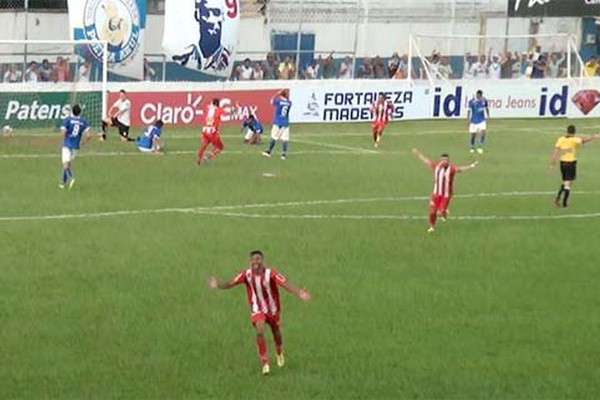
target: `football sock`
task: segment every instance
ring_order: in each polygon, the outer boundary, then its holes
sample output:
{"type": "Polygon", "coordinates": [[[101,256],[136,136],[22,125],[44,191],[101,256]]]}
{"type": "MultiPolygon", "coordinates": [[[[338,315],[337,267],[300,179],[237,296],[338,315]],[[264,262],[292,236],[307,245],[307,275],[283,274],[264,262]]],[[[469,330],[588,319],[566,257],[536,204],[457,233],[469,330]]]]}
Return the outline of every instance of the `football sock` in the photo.
{"type": "Polygon", "coordinates": [[[377,142],[377,139],[378,135],[376,131],[374,129],[373,134],[373,138],[374,142],[377,142]]]}
{"type": "Polygon", "coordinates": [[[108,126],[106,123],[106,122],[103,121],[102,124],[102,130],[103,134],[107,134],[106,133],[108,126]]]}
{"type": "Polygon", "coordinates": [[[62,183],[65,184],[67,182],[68,178],[67,169],[65,169],[67,168],[63,169],[62,178],[62,183]]]}
{"type": "Polygon", "coordinates": [[[276,140],[272,138],[271,138],[269,142],[268,154],[269,152],[270,154],[273,150],[275,146],[276,142],[276,140]]]}
{"type": "Polygon", "coordinates": [[[433,211],[435,212],[430,213],[429,216],[429,220],[431,227],[434,227],[437,219],[437,212],[433,211]]]}
{"type": "Polygon", "coordinates": [[[482,133],[480,136],[480,146],[483,146],[485,142],[485,137],[486,137],[485,133],[482,133]]]}
{"type": "Polygon", "coordinates": [[[264,364],[268,363],[267,350],[266,340],[265,339],[263,334],[257,334],[256,341],[259,358],[260,358],[262,363],[264,364]]]}
{"type": "Polygon", "coordinates": [[[70,167],[66,169],[67,180],[71,179],[73,176],[72,172],[70,167]]]}
{"type": "Polygon", "coordinates": [[[565,187],[564,189],[563,206],[563,207],[567,207],[568,203],[568,199],[570,194],[570,188],[565,187]]]}
{"type": "Polygon", "coordinates": [[[288,149],[288,141],[282,141],[282,151],[283,155],[287,155],[288,149]]]}
{"type": "Polygon", "coordinates": [[[476,135],[472,134],[470,140],[471,149],[472,148],[476,147],[475,146],[476,139],[476,135]]]}
{"type": "Polygon", "coordinates": [[[556,199],[556,200],[560,200],[561,197],[565,189],[563,184],[562,186],[561,184],[561,186],[557,194],[556,199]]]}
{"type": "Polygon", "coordinates": [[[282,353],[283,344],[282,339],[281,332],[279,331],[275,332],[273,332],[273,336],[276,348],[276,352],[278,355],[282,353]]]}

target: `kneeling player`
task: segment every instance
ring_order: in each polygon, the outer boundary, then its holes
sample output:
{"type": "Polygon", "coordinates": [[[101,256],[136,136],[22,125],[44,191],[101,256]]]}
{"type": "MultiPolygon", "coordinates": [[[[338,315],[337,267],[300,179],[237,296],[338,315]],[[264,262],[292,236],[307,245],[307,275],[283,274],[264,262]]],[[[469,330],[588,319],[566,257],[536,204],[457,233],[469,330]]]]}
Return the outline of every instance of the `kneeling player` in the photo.
{"type": "Polygon", "coordinates": [[[393,109],[393,105],[391,101],[387,100],[384,93],[379,93],[377,100],[372,104],[371,109],[371,118],[373,119],[372,128],[372,132],[373,136],[374,146],[377,148],[384,130],[388,122],[392,119],[393,109]]]}
{"type": "Polygon", "coordinates": [[[164,153],[164,144],[161,143],[160,137],[162,132],[163,122],[162,120],[157,120],[154,124],[149,126],[144,130],[143,134],[136,138],[136,143],[138,150],[142,152],[153,153],[164,153]]]}
{"type": "Polygon", "coordinates": [[[131,121],[131,102],[128,98],[124,89],[122,89],[119,94],[119,98],[110,108],[108,113],[109,117],[102,120],[102,134],[101,136],[102,140],[106,140],[107,128],[113,126],[118,128],[119,134],[122,141],[133,141],[133,139],[129,137],[129,133],[131,121]]]}
{"type": "Polygon", "coordinates": [[[242,133],[244,133],[244,143],[249,144],[255,144],[260,143],[263,130],[263,126],[261,122],[251,113],[242,123],[242,133]]]}
{"type": "Polygon", "coordinates": [[[453,183],[455,174],[469,170],[475,167],[479,163],[475,162],[466,166],[457,166],[450,163],[448,154],[441,154],[439,161],[432,161],[420,153],[418,149],[413,149],[413,153],[419,157],[423,163],[429,167],[434,172],[434,186],[429,205],[429,222],[430,226],[428,230],[429,233],[434,232],[438,213],[440,214],[441,218],[445,221],[448,215],[448,207],[453,194],[453,183]]]}

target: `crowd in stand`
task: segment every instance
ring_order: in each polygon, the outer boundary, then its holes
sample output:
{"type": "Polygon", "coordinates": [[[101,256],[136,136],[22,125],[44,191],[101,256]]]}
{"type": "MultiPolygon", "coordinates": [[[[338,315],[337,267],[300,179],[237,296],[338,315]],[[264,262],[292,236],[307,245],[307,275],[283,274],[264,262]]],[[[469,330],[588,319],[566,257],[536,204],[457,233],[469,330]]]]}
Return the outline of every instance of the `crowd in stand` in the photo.
{"type": "Polygon", "coordinates": [[[91,63],[87,60],[79,64],[78,68],[73,75],[69,58],[58,56],[53,64],[47,59],[43,59],[41,63],[34,61],[30,61],[23,70],[23,64],[12,63],[4,66],[2,73],[2,82],[7,83],[16,83],[27,82],[31,83],[46,82],[63,82],[76,80],[79,81],[89,81],[91,67],[91,63]]]}

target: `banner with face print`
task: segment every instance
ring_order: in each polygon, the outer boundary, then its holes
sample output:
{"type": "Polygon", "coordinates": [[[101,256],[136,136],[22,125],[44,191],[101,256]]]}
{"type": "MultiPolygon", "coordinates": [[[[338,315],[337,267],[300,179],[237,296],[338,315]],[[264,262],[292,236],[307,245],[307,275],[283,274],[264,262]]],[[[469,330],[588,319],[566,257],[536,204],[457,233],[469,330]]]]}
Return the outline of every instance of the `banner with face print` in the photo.
{"type": "MultiPolygon", "coordinates": [[[[143,78],[144,41],[146,22],[146,0],[68,0],[71,35],[74,40],[105,40],[108,44],[108,53],[109,72],[140,80],[143,78]]],[[[93,62],[101,62],[103,57],[103,47],[99,45],[88,45],[77,49],[77,55],[93,62]]]]}
{"type": "Polygon", "coordinates": [[[163,48],[169,59],[176,62],[185,67],[203,72],[209,75],[224,77],[229,77],[238,40],[239,14],[239,0],[165,0],[165,18],[163,42],[163,48]]]}

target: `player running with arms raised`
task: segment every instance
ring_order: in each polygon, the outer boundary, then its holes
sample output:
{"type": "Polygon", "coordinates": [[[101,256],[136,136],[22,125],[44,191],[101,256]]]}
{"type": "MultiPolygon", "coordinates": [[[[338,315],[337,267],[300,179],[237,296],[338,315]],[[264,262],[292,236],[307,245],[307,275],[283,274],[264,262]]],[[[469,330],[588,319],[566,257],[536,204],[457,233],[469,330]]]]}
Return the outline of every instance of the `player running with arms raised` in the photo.
{"type": "Polygon", "coordinates": [[[577,148],[581,145],[596,139],[600,137],[599,133],[588,136],[580,137],[575,137],[576,129],[574,125],[567,126],[567,133],[556,141],[550,160],[550,167],[554,169],[557,159],[560,159],[560,167],[562,178],[562,183],[555,199],[555,206],[561,207],[561,196],[562,198],[562,207],[567,207],[571,189],[577,174],[577,148]]]}
{"type": "Polygon", "coordinates": [[[207,108],[205,112],[205,120],[202,129],[202,133],[200,147],[197,154],[197,158],[196,162],[198,166],[202,165],[203,161],[207,159],[211,159],[217,156],[224,148],[224,146],[220,136],[219,129],[223,112],[223,110],[220,106],[220,99],[215,98],[207,108]],[[206,158],[204,154],[209,144],[212,144],[213,148],[206,158]]]}
{"type": "Polygon", "coordinates": [[[468,104],[469,134],[470,132],[470,152],[473,153],[476,151],[480,154],[482,154],[486,136],[487,126],[487,119],[489,119],[490,113],[487,99],[484,98],[482,90],[478,90],[476,93],[476,97],[471,99],[468,104]],[[477,138],[479,142],[477,147],[477,138]]]}
{"type": "Polygon", "coordinates": [[[92,136],[90,130],[88,121],[80,116],[82,110],[79,105],[72,106],[72,115],[64,119],[61,124],[61,133],[63,137],[62,152],[62,161],[63,169],[61,182],[58,186],[63,190],[67,185],[70,190],[75,182],[71,168],[73,162],[80,147],[80,143],[84,134],[88,141],[92,136]]]}
{"type": "Polygon", "coordinates": [[[109,117],[104,119],[102,122],[102,134],[101,136],[102,140],[106,140],[106,135],[108,127],[113,126],[117,127],[122,141],[133,141],[133,139],[128,137],[131,123],[131,102],[127,95],[125,90],[121,89],[119,93],[119,97],[111,107],[108,112],[109,117]]]}
{"type": "Polygon", "coordinates": [[[228,281],[221,281],[214,277],[209,280],[210,288],[229,289],[240,284],[245,284],[247,295],[247,300],[251,309],[251,321],[256,331],[256,341],[259,357],[262,364],[262,371],[263,375],[269,374],[270,370],[266,341],[264,335],[265,325],[269,325],[275,342],[277,363],[278,367],[283,367],[285,362],[283,348],[283,343],[280,324],[281,309],[279,291],[280,286],[303,300],[309,300],[311,296],[307,289],[298,287],[289,282],[286,277],[277,270],[266,265],[261,251],[257,250],[250,253],[250,264],[249,268],[241,271],[228,281]]]}
{"type": "Polygon", "coordinates": [[[142,152],[149,153],[163,154],[164,150],[164,146],[161,142],[160,137],[162,133],[163,121],[159,119],[154,124],[150,125],[144,130],[142,134],[136,138],[136,143],[138,150],[142,152]]]}
{"type": "Polygon", "coordinates": [[[272,98],[271,103],[274,108],[274,115],[270,141],[269,142],[269,148],[261,154],[264,156],[270,157],[277,141],[281,141],[282,152],[281,159],[284,160],[287,158],[288,150],[288,145],[290,137],[290,128],[289,113],[293,103],[289,99],[289,91],[285,89],[278,93],[272,98]]]}
{"type": "Polygon", "coordinates": [[[431,233],[435,231],[435,226],[438,214],[439,213],[443,221],[446,220],[449,212],[448,209],[453,193],[453,188],[454,178],[456,173],[464,172],[476,167],[478,163],[477,161],[465,166],[457,166],[450,163],[449,155],[444,153],[440,157],[438,161],[433,161],[424,156],[418,149],[413,149],[413,153],[418,156],[421,161],[433,171],[434,177],[434,183],[433,192],[430,199],[429,206],[429,227],[428,232],[431,233]]]}
{"type": "Polygon", "coordinates": [[[372,131],[374,147],[377,148],[382,136],[384,129],[393,116],[394,107],[392,102],[386,99],[385,93],[380,92],[377,99],[372,105],[370,111],[373,122],[372,125],[372,131]]]}

